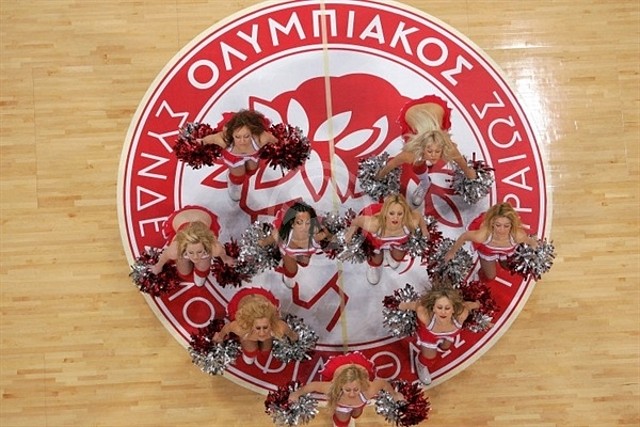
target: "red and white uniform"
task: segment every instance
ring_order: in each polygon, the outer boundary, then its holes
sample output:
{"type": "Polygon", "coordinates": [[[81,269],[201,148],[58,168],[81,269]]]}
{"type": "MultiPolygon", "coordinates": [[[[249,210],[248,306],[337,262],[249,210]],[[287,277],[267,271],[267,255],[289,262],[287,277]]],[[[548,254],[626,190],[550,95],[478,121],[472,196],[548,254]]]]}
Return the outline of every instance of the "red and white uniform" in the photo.
{"type": "MultiPolygon", "coordinates": [[[[518,244],[510,233],[509,240],[510,245],[506,247],[498,247],[490,245],[493,237],[491,233],[488,238],[484,242],[480,243],[472,242],[472,246],[476,251],[479,257],[487,261],[492,261],[505,260],[514,253],[518,244]]],[[[482,214],[472,221],[469,226],[469,230],[478,230],[481,226],[484,214],[482,214]]]]}
{"type": "Polygon", "coordinates": [[[233,321],[239,308],[239,304],[244,297],[251,295],[255,295],[262,296],[270,302],[277,308],[279,308],[280,304],[278,299],[269,291],[263,288],[255,287],[249,288],[244,288],[239,291],[232,297],[227,306],[227,313],[230,320],[233,321]]]}
{"type": "MultiPolygon", "coordinates": [[[[369,232],[365,230],[361,230],[364,236],[374,248],[374,253],[379,253],[385,249],[400,249],[408,242],[411,231],[405,226],[403,226],[403,235],[397,236],[380,236],[379,232],[369,232]]],[[[383,203],[377,203],[365,207],[360,213],[361,215],[370,216],[378,214],[382,209],[383,203]]]]}
{"type": "Polygon", "coordinates": [[[224,164],[229,167],[238,167],[242,166],[249,161],[253,161],[257,163],[260,159],[258,152],[260,148],[254,139],[252,139],[252,146],[255,150],[255,153],[245,154],[238,154],[232,153],[233,145],[226,148],[222,151],[222,159],[224,164]]]}
{"type": "MultiPolygon", "coordinates": [[[[372,361],[367,358],[361,353],[357,351],[353,351],[342,355],[334,356],[330,357],[325,364],[320,372],[321,380],[326,381],[332,381],[334,377],[336,370],[343,366],[356,364],[362,367],[368,372],[370,382],[375,378],[374,371],[374,365],[372,361]]],[[[358,406],[352,406],[341,404],[337,404],[334,412],[349,415],[348,419],[344,421],[337,418],[337,414],[334,414],[333,421],[335,426],[344,427],[348,427],[351,417],[353,412],[363,408],[368,402],[363,393],[360,393],[359,398],[361,402],[358,406]]],[[[358,417],[360,413],[353,416],[358,417]]]]}
{"type": "Polygon", "coordinates": [[[369,380],[374,380],[374,363],[370,360],[359,351],[354,351],[342,355],[332,356],[325,363],[321,371],[320,372],[321,380],[326,381],[332,381],[336,370],[341,367],[347,365],[356,364],[362,366],[369,373],[369,380]]]}
{"type": "Polygon", "coordinates": [[[347,414],[351,414],[354,411],[363,408],[367,405],[368,401],[365,396],[361,391],[359,394],[359,398],[361,402],[362,403],[357,406],[351,406],[340,404],[338,403],[336,406],[335,411],[341,413],[347,414]]]}
{"type": "Polygon", "coordinates": [[[321,248],[321,247],[314,239],[310,239],[309,246],[308,248],[294,248],[290,246],[292,234],[290,234],[286,242],[280,242],[279,245],[280,252],[284,255],[287,255],[294,258],[305,257],[309,257],[317,253],[321,248]]]}
{"type": "Polygon", "coordinates": [[[212,212],[201,206],[187,205],[171,214],[167,220],[163,223],[162,230],[163,235],[167,242],[171,243],[179,231],[189,226],[189,222],[182,224],[176,230],[172,224],[176,216],[177,215],[187,210],[199,210],[207,214],[211,219],[210,230],[215,234],[213,235],[218,236],[220,231],[220,227],[217,216],[212,212]]]}
{"type": "Polygon", "coordinates": [[[429,103],[433,103],[442,107],[444,111],[442,122],[440,125],[441,130],[449,131],[451,127],[451,110],[446,101],[434,95],[428,95],[421,98],[407,102],[402,108],[396,121],[400,125],[401,129],[402,135],[415,134],[415,129],[412,129],[406,121],[405,116],[408,109],[415,105],[429,103]]]}
{"type": "Polygon", "coordinates": [[[446,341],[453,343],[456,337],[460,332],[462,325],[454,318],[452,319],[456,329],[448,332],[434,332],[433,330],[436,318],[433,316],[428,326],[419,319],[417,321],[417,344],[420,346],[431,349],[438,349],[439,344],[446,341]]]}

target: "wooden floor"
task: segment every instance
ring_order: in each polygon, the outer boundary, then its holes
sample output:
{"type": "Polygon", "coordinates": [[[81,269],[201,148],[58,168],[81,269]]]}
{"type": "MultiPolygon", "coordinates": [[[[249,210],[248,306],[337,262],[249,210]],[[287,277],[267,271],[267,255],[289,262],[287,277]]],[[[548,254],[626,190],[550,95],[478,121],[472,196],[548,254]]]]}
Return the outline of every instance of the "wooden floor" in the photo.
{"type": "MultiPolygon", "coordinates": [[[[1,426],[271,426],[271,419],[263,413],[263,397],[220,377],[209,377],[193,366],[183,347],[165,330],[130,281],[116,216],[116,184],[119,158],[132,114],[156,75],[180,48],[216,21],[258,2],[217,0],[152,1],[0,0],[1,208],[1,426]]],[[[559,254],[552,270],[538,285],[516,322],[492,349],[462,373],[429,392],[433,407],[430,426],[639,426],[639,188],[640,96],[639,73],[640,18],[638,0],[620,1],[461,1],[405,0],[407,5],[415,6],[457,28],[493,58],[524,103],[547,153],[553,214],[551,234],[559,254]]],[[[357,426],[382,426],[385,422],[369,408],[357,426]]],[[[310,425],[330,426],[325,410],[310,425]]]]}

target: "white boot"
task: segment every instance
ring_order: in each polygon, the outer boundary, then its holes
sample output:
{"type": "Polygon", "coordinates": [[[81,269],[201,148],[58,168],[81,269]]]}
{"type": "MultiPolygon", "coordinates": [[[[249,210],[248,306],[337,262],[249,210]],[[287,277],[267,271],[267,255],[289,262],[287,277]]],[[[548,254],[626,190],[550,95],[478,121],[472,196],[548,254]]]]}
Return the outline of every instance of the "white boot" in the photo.
{"type": "Polygon", "coordinates": [[[371,285],[376,285],[379,283],[381,275],[382,266],[372,267],[374,266],[369,265],[366,274],[367,279],[371,285]]]}
{"type": "Polygon", "coordinates": [[[228,193],[231,199],[231,200],[236,202],[240,200],[241,199],[242,185],[238,184],[234,184],[230,181],[228,181],[228,193]]]}
{"type": "Polygon", "coordinates": [[[428,368],[420,362],[417,356],[415,360],[417,373],[419,379],[423,384],[428,385],[432,382],[432,380],[428,368]]]}
{"type": "Polygon", "coordinates": [[[282,276],[282,280],[285,285],[286,286],[290,289],[292,289],[295,287],[295,283],[296,283],[295,279],[291,277],[289,277],[283,274],[282,276]]]}
{"type": "Polygon", "coordinates": [[[384,250],[384,259],[387,265],[393,269],[397,269],[400,264],[400,261],[395,260],[392,255],[390,251],[391,250],[384,250]]]}
{"type": "Polygon", "coordinates": [[[430,181],[425,183],[421,182],[418,186],[413,192],[409,200],[413,207],[419,207],[424,201],[427,192],[430,185],[430,181]]]}

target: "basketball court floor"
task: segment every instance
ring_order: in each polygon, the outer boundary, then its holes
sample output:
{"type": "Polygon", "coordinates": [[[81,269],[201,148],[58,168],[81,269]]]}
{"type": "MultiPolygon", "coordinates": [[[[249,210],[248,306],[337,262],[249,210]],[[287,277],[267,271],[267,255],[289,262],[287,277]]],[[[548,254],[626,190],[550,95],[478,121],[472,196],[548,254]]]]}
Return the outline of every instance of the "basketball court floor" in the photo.
{"type": "MultiPolygon", "coordinates": [[[[0,426],[271,426],[271,419],[264,412],[264,396],[224,377],[209,377],[192,364],[187,352],[166,329],[128,277],[130,269],[121,238],[116,191],[121,153],[133,115],[156,77],[175,54],[209,26],[260,3],[253,1],[128,1],[100,2],[3,0],[0,4],[0,174],[1,389],[0,426]]],[[[640,120],[640,4],[636,1],[598,2],[576,1],[489,1],[457,2],[406,0],[402,4],[416,8],[457,30],[491,58],[522,104],[543,152],[550,220],[549,235],[558,251],[552,270],[539,281],[512,325],[483,355],[456,375],[426,392],[433,407],[427,426],[627,426],[640,425],[639,166],[640,120]]],[[[357,422],[358,427],[387,425],[370,407],[357,422]]],[[[330,415],[323,408],[309,426],[330,426],[330,415]]]]}

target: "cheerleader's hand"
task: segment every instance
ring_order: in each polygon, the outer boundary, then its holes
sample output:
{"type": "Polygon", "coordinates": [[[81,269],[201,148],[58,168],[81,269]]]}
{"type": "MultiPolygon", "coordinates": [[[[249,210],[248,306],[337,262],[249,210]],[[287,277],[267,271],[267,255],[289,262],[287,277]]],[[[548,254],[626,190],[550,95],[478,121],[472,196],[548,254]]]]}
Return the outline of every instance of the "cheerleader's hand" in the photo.
{"type": "Polygon", "coordinates": [[[155,264],[149,268],[149,272],[155,274],[153,275],[158,275],[162,270],[162,266],[161,266],[157,263],[155,264]]]}
{"type": "Polygon", "coordinates": [[[444,259],[445,262],[449,262],[454,258],[455,254],[455,252],[453,252],[450,250],[445,254],[444,259]]]}
{"type": "Polygon", "coordinates": [[[289,401],[294,402],[296,402],[299,398],[301,394],[299,390],[297,390],[292,392],[291,392],[289,396],[289,401]]]}
{"type": "Polygon", "coordinates": [[[220,332],[216,332],[213,337],[213,341],[217,343],[221,343],[224,339],[224,337],[220,332]]]}

